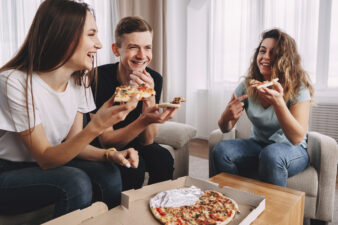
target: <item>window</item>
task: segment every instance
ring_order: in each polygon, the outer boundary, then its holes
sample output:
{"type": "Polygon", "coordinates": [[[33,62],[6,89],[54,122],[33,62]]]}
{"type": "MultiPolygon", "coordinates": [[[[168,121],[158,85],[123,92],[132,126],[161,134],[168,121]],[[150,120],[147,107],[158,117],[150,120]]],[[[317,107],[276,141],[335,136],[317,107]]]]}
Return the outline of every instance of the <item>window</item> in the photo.
{"type": "Polygon", "coordinates": [[[246,73],[255,49],[258,45],[259,39],[259,35],[265,30],[273,28],[278,28],[287,33],[294,38],[297,44],[298,50],[301,56],[304,69],[308,72],[317,90],[323,91],[329,88],[338,88],[338,27],[334,25],[334,21],[338,21],[338,1],[330,0],[326,1],[312,0],[286,0],[282,1],[264,0],[259,1],[245,0],[232,1],[228,0],[216,0],[211,2],[210,55],[210,76],[211,82],[219,83],[222,82],[235,82],[246,73]]]}
{"type": "Polygon", "coordinates": [[[330,45],[329,62],[328,83],[328,87],[338,87],[338,26],[334,23],[338,21],[338,1],[334,0],[336,1],[332,1],[331,14],[331,20],[330,45]]]}

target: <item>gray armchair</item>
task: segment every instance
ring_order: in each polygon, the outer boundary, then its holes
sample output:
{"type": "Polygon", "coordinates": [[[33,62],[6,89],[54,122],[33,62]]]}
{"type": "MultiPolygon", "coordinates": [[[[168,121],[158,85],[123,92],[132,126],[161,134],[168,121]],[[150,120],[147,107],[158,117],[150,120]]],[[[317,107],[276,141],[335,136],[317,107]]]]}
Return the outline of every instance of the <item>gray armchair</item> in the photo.
{"type": "MultiPolygon", "coordinates": [[[[310,165],[303,171],[287,180],[287,187],[305,192],[306,194],[304,212],[304,217],[314,219],[331,222],[333,218],[336,180],[338,153],[338,146],[336,141],[332,138],[316,132],[308,132],[308,153],[310,157],[310,165]]],[[[212,169],[212,157],[210,157],[210,152],[217,143],[223,140],[238,138],[246,138],[250,137],[251,122],[244,113],[233,130],[228,133],[222,133],[219,129],[212,131],[209,137],[209,176],[215,175],[214,167],[212,169]]]]}
{"type": "MultiPolygon", "coordinates": [[[[173,122],[167,122],[163,124],[159,124],[159,131],[155,141],[165,148],[170,152],[174,159],[174,168],[175,168],[173,176],[174,179],[179,178],[177,177],[187,176],[189,172],[189,156],[188,143],[196,134],[196,129],[189,125],[181,123],[173,122]]],[[[26,224],[24,225],[36,224],[40,224],[53,218],[52,217],[54,206],[50,205],[41,209],[31,212],[18,215],[4,215],[0,214],[0,224],[13,225],[26,224]]],[[[144,184],[148,184],[147,183],[148,176],[146,176],[144,184]]]]}

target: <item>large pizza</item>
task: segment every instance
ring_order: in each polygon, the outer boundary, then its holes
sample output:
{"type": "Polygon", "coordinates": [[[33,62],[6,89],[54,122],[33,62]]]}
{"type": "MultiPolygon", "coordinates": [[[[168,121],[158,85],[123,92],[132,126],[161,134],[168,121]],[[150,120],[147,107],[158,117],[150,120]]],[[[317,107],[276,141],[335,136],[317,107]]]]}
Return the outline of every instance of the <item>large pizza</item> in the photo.
{"type": "Polygon", "coordinates": [[[171,193],[171,197],[168,197],[168,191],[164,193],[160,193],[151,199],[150,204],[151,213],[163,224],[170,225],[190,225],[205,224],[225,225],[231,222],[235,217],[236,213],[239,213],[238,205],[234,200],[223,195],[223,194],[213,190],[207,190],[196,195],[196,187],[194,187],[190,192],[188,188],[182,189],[185,194],[179,193],[181,189],[175,189],[173,193],[171,193]],[[188,196],[185,200],[185,195],[190,195],[190,197],[188,196]],[[185,202],[182,204],[176,202],[178,202],[185,202]],[[191,194],[193,191],[195,194],[191,194]]]}

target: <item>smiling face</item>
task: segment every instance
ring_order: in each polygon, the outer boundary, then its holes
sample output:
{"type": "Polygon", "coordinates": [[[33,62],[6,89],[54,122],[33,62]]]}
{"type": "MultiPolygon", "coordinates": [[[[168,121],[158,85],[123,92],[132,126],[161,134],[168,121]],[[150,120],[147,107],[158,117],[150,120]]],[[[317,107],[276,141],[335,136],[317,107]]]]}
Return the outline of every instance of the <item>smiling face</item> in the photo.
{"type": "Polygon", "coordinates": [[[116,56],[120,57],[119,67],[121,67],[122,71],[126,71],[128,74],[134,71],[143,71],[146,67],[151,62],[152,56],[152,33],[148,31],[143,32],[134,32],[127,34],[123,34],[123,38],[121,43],[121,47],[117,47],[116,43],[113,46],[113,51],[116,56]]]}
{"type": "Polygon", "coordinates": [[[259,50],[256,61],[258,67],[261,74],[264,76],[265,80],[270,80],[272,70],[272,66],[274,61],[274,54],[273,50],[276,44],[276,40],[273,38],[267,38],[263,40],[259,49],[259,50]]]}
{"type": "Polygon", "coordinates": [[[90,12],[87,12],[86,20],[84,25],[83,32],[80,39],[79,43],[74,53],[66,64],[67,66],[73,68],[71,69],[75,71],[82,70],[91,70],[93,67],[94,57],[98,49],[102,48],[101,42],[98,38],[97,33],[98,31],[97,26],[95,20],[93,16],[90,12]]]}

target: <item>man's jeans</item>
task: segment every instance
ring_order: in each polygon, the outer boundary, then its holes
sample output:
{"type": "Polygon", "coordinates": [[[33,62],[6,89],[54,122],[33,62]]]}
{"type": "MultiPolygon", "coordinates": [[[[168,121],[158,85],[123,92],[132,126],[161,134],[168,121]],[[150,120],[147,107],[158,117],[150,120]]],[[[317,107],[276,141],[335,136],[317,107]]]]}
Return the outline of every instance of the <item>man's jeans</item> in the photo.
{"type": "Polygon", "coordinates": [[[7,214],[27,212],[52,204],[55,204],[54,216],[57,217],[77,209],[84,208],[91,205],[93,196],[95,200],[100,200],[105,202],[110,208],[119,204],[122,188],[122,182],[119,170],[116,165],[102,162],[95,162],[77,159],[75,159],[64,166],[52,169],[43,170],[35,163],[25,163],[25,167],[20,166],[20,162],[10,162],[5,160],[1,160],[2,165],[10,164],[9,170],[0,173],[0,213],[9,213],[7,214]]]}
{"type": "Polygon", "coordinates": [[[296,146],[286,143],[276,143],[268,145],[262,145],[252,139],[233,139],[231,140],[226,140],[218,143],[212,151],[212,155],[215,169],[217,173],[221,172],[225,172],[233,174],[242,175],[254,170],[258,171],[259,179],[263,181],[281,186],[286,186],[287,178],[292,176],[304,170],[307,166],[309,162],[309,157],[307,151],[300,145],[296,146]]]}

